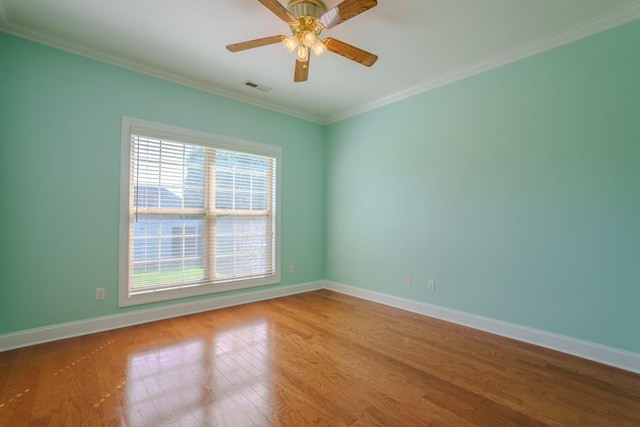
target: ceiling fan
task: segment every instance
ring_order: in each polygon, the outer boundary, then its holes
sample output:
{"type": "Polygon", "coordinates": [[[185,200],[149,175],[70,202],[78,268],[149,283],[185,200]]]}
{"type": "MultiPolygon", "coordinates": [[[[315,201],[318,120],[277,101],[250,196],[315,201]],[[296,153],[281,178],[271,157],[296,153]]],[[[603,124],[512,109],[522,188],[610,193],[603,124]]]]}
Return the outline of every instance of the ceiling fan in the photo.
{"type": "Polygon", "coordinates": [[[328,11],[322,0],[290,0],[286,9],[278,0],[257,0],[290,26],[292,32],[292,36],[277,35],[233,44],[225,46],[229,51],[235,52],[282,42],[289,53],[297,49],[294,82],[302,82],[308,79],[310,49],[314,52],[318,57],[327,50],[369,67],[377,61],[378,56],[334,38],[320,38],[321,33],[376,6],[378,0],[345,0],[328,11]]]}

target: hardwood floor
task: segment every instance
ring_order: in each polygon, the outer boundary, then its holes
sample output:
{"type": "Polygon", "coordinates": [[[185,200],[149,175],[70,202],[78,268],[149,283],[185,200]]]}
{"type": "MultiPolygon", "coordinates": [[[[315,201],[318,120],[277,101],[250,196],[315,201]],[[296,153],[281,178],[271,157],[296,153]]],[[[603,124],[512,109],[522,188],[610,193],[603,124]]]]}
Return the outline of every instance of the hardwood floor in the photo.
{"type": "Polygon", "coordinates": [[[640,426],[640,376],[541,348],[325,290],[152,323],[0,353],[0,426],[305,426],[309,425],[352,426],[510,426],[515,425],[640,426]]]}

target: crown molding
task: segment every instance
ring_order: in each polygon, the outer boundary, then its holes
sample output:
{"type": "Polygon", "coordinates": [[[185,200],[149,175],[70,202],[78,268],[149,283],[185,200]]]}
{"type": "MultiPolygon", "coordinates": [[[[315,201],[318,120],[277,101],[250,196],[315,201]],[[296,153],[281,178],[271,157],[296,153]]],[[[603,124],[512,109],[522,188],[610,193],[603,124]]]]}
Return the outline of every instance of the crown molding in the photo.
{"type": "Polygon", "coordinates": [[[580,23],[556,33],[521,45],[511,50],[503,52],[424,81],[395,93],[361,106],[330,117],[326,120],[328,124],[334,123],[425,92],[471,77],[476,75],[579,40],[640,18],[640,1],[616,10],[580,23]]]}
{"type": "Polygon", "coordinates": [[[107,53],[38,29],[31,28],[11,22],[10,17],[4,4],[4,0],[0,0],[0,31],[71,53],[160,79],[247,104],[287,115],[318,124],[326,124],[320,117],[302,112],[296,109],[252,97],[214,85],[209,84],[198,80],[185,77],[178,74],[159,70],[155,67],[133,60],[107,53]]]}
{"type": "Polygon", "coordinates": [[[283,105],[249,96],[217,86],[169,72],[160,71],[154,67],[140,62],[100,51],[70,40],[36,29],[26,27],[12,22],[5,0],[0,0],[0,30],[29,40],[102,62],[199,90],[254,106],[322,125],[328,125],[378,108],[476,75],[567,44],[640,18],[640,1],[577,24],[562,31],[521,45],[512,50],[506,51],[429,79],[355,108],[349,109],[330,116],[322,116],[306,113],[283,105]]]}

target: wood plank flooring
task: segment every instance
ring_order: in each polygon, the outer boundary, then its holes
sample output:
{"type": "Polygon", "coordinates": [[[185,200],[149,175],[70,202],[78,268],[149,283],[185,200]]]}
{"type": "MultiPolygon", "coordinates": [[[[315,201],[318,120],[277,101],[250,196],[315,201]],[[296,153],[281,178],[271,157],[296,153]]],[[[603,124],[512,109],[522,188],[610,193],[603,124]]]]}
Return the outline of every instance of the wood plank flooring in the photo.
{"type": "Polygon", "coordinates": [[[544,426],[640,426],[640,376],[570,356],[329,291],[324,290],[116,330],[0,353],[0,426],[429,426],[544,426]]]}

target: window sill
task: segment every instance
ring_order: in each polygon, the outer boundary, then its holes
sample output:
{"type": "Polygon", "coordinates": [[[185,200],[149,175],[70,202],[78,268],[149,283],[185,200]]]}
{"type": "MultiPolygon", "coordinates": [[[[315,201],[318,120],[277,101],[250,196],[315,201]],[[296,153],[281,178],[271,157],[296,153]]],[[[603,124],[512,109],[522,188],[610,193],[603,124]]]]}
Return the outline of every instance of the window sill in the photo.
{"type": "Polygon", "coordinates": [[[281,282],[280,275],[275,275],[270,277],[211,285],[202,285],[179,289],[154,291],[132,295],[127,297],[127,292],[120,291],[119,302],[119,307],[125,307],[151,303],[158,302],[168,301],[191,297],[226,292],[243,289],[255,288],[263,286],[278,284],[281,282]]]}

